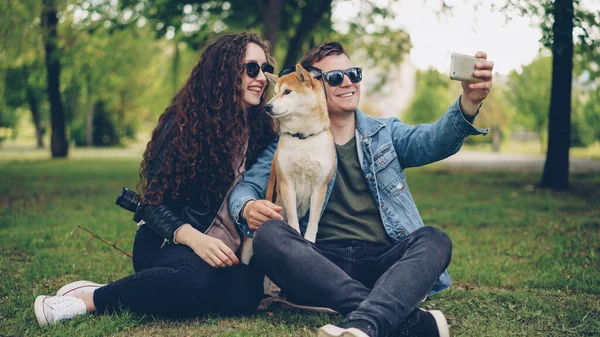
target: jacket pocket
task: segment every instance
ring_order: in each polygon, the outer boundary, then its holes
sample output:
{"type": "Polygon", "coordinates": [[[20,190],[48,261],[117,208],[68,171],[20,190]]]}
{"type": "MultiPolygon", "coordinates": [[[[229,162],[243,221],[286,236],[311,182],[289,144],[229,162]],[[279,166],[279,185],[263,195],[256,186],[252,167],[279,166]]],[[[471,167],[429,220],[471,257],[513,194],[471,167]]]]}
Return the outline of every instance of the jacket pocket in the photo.
{"type": "Polygon", "coordinates": [[[393,161],[397,158],[396,152],[393,148],[392,143],[387,143],[378,150],[373,157],[373,162],[375,174],[379,172],[385,168],[393,161]]]}
{"type": "Polygon", "coordinates": [[[391,181],[390,183],[385,185],[384,190],[385,193],[392,197],[396,197],[402,195],[404,192],[406,188],[406,179],[403,173],[399,172],[396,177],[396,178],[391,181]]]}

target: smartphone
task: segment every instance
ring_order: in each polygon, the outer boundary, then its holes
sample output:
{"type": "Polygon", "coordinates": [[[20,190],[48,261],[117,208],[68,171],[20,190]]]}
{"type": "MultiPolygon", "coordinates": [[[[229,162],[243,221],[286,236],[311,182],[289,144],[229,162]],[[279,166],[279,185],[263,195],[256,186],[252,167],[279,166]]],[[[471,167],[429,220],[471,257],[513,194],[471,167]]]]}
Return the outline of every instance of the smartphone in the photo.
{"type": "Polygon", "coordinates": [[[484,79],[472,76],[475,69],[475,64],[480,61],[485,60],[482,58],[477,58],[473,56],[466,55],[457,53],[452,53],[451,56],[450,79],[455,80],[467,82],[480,82],[484,80],[484,79]]]}

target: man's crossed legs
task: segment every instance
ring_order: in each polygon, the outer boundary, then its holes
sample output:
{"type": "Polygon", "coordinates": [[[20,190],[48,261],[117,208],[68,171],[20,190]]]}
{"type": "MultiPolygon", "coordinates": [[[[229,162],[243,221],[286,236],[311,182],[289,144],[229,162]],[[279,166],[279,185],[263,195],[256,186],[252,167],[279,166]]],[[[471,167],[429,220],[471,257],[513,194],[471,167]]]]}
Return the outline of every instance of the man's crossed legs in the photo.
{"type": "MultiPolygon", "coordinates": [[[[336,326],[325,326],[320,336],[339,336],[349,327],[357,327],[368,337],[384,337],[397,328],[404,329],[407,322],[423,319],[438,320],[440,314],[443,322],[431,322],[436,330],[446,323],[441,313],[430,317],[424,317],[420,309],[415,309],[419,303],[428,293],[439,276],[450,265],[452,246],[450,238],[442,231],[434,227],[423,227],[407,236],[403,241],[384,247],[374,247],[358,241],[346,241],[339,244],[318,246],[306,240],[282,220],[269,220],[260,226],[253,240],[254,257],[253,262],[263,269],[268,277],[286,292],[296,298],[333,309],[346,316],[346,321],[336,326]]],[[[416,335],[447,335],[447,326],[432,334],[424,330],[416,335]]],[[[360,336],[360,334],[344,334],[350,336],[360,336]]]]}

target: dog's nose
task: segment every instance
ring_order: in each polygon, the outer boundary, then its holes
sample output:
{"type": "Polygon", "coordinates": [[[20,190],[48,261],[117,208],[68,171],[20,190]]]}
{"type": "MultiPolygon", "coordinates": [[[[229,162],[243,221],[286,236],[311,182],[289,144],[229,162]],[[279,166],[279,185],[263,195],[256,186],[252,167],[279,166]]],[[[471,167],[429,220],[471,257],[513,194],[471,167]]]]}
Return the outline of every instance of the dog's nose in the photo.
{"type": "Polygon", "coordinates": [[[265,109],[267,113],[271,113],[272,112],[272,108],[273,108],[272,104],[267,104],[265,107],[265,109]]]}

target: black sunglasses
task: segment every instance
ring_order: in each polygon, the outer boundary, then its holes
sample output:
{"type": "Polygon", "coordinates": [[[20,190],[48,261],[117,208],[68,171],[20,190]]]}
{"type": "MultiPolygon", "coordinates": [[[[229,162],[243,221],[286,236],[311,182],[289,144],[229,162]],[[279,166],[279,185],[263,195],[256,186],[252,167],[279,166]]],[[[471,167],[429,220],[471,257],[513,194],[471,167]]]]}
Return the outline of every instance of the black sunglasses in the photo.
{"type": "Polygon", "coordinates": [[[362,68],[358,67],[354,67],[344,70],[332,70],[327,72],[323,72],[322,75],[327,83],[331,86],[336,86],[340,85],[343,81],[346,74],[352,83],[359,83],[362,79],[362,68]]]}
{"type": "MultiPolygon", "coordinates": [[[[352,83],[359,83],[362,79],[362,68],[358,67],[355,67],[344,70],[334,70],[326,72],[321,72],[323,71],[318,68],[311,66],[304,68],[309,72],[313,78],[318,79],[324,78],[330,86],[336,86],[340,85],[343,81],[344,75],[348,76],[352,83]]],[[[295,67],[287,67],[280,72],[279,77],[290,73],[295,72],[295,67]]]]}
{"type": "Polygon", "coordinates": [[[256,62],[255,61],[251,61],[244,64],[245,66],[247,75],[251,78],[256,78],[259,74],[261,69],[264,73],[269,73],[273,74],[274,73],[274,69],[273,65],[266,63],[260,65],[256,62]]]}

